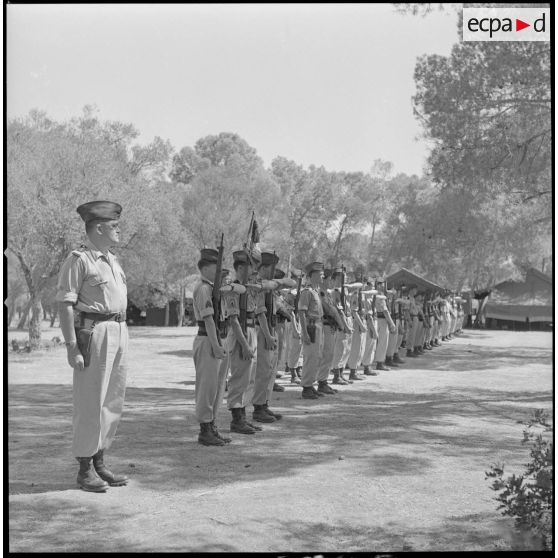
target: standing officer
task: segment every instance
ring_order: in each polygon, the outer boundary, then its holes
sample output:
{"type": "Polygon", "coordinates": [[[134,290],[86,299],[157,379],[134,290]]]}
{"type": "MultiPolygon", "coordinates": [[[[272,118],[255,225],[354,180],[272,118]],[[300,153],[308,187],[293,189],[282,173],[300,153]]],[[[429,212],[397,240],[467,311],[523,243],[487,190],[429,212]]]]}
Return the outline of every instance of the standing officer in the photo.
{"type": "Polygon", "coordinates": [[[68,364],[73,368],[73,436],[72,451],[80,466],[76,482],[85,491],[104,492],[109,486],[121,486],[127,483],[127,476],[114,474],[104,464],[104,451],[110,447],[121,417],[125,393],[127,365],[128,333],[126,323],[127,292],[125,275],[111,248],[120,242],[119,220],[122,208],[119,204],[108,201],[94,201],[78,206],[77,211],[85,223],[87,241],[78,249],[71,253],[62,266],[59,274],[56,299],[59,303],[61,328],[67,349],[68,364]]]}
{"type": "MultiPolygon", "coordinates": [[[[287,302],[293,305],[292,319],[288,326],[286,335],[288,339],[287,362],[286,371],[291,373],[291,383],[301,384],[301,380],[302,364],[301,360],[302,354],[302,343],[300,326],[300,322],[298,316],[298,302],[296,298],[297,290],[291,290],[287,296],[287,302]]],[[[291,270],[291,278],[300,283],[302,280],[302,270],[291,270]]]]}
{"type": "Polygon", "coordinates": [[[316,390],[313,385],[317,378],[323,347],[323,330],[322,326],[323,310],[320,294],[320,286],[323,281],[323,262],[313,262],[305,267],[307,275],[310,282],[301,293],[298,305],[301,324],[301,336],[303,344],[302,397],[306,399],[316,399],[324,394],[316,390]]]}
{"type": "Polygon", "coordinates": [[[371,278],[368,278],[366,284],[365,299],[364,297],[367,330],[365,346],[364,352],[362,360],[363,366],[363,374],[375,376],[379,374],[376,371],[371,369],[372,364],[374,360],[374,356],[378,337],[377,332],[377,322],[375,306],[375,296],[379,293],[373,288],[373,283],[371,278]]]}

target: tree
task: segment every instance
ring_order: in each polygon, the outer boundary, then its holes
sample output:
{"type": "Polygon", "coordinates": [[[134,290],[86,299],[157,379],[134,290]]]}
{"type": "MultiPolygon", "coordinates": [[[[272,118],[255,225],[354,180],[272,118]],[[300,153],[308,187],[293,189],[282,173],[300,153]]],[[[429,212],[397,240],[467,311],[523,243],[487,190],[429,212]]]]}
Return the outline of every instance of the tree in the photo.
{"type": "MultiPolygon", "coordinates": [[[[8,122],[7,139],[8,249],[17,259],[28,289],[32,314],[29,329],[30,347],[34,349],[40,346],[41,299],[44,291],[57,275],[61,264],[84,235],[83,223],[76,217],[75,208],[82,203],[95,199],[111,199],[123,205],[122,225],[127,237],[132,238],[140,231],[142,222],[149,220],[150,208],[142,201],[150,186],[139,169],[134,169],[132,142],[138,133],[132,125],[115,122],[99,122],[92,107],[85,107],[82,116],[63,123],[53,122],[43,112],[33,111],[25,118],[14,119],[8,122]]],[[[156,165],[155,157],[151,157],[150,164],[156,165]]]]}

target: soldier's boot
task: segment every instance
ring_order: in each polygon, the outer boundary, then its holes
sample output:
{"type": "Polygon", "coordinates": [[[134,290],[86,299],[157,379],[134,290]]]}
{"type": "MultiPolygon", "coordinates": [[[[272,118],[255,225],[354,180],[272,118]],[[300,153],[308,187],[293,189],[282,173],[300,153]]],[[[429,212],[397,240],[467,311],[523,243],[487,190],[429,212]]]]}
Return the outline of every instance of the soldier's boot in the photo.
{"type": "Polygon", "coordinates": [[[393,357],[393,359],[392,359],[394,364],[404,364],[405,362],[405,361],[401,359],[398,352],[396,352],[393,357]]]}
{"type": "Polygon", "coordinates": [[[96,472],[101,479],[109,484],[109,486],[122,486],[126,485],[128,481],[128,477],[124,475],[119,475],[112,472],[108,468],[104,463],[104,450],[100,449],[95,455],[94,453],[92,460],[93,466],[96,472]]]}
{"type": "Polygon", "coordinates": [[[415,355],[412,349],[407,349],[406,356],[409,357],[415,357],[418,355],[415,355]]]}
{"type": "Polygon", "coordinates": [[[417,346],[415,346],[413,351],[413,355],[418,357],[419,355],[420,357],[420,354],[417,346]]]}
{"type": "Polygon", "coordinates": [[[423,347],[423,349],[428,350],[432,350],[431,346],[430,348],[429,342],[426,342],[423,347]]]}
{"type": "Polygon", "coordinates": [[[86,491],[97,492],[105,492],[109,485],[109,483],[100,478],[92,465],[92,457],[76,457],[76,459],[79,463],[80,467],[77,477],[77,483],[80,487],[82,489],[86,491]]]}
{"type": "Polygon", "coordinates": [[[271,423],[277,420],[272,416],[266,412],[263,405],[254,404],[254,410],[252,414],[253,420],[264,423],[271,423]]]}
{"type": "Polygon", "coordinates": [[[397,367],[399,366],[395,361],[393,356],[386,356],[385,365],[388,366],[397,367]]]}
{"type": "Polygon", "coordinates": [[[386,371],[390,371],[390,369],[383,364],[385,363],[377,361],[379,362],[376,362],[376,370],[386,371]]]}
{"type": "Polygon", "coordinates": [[[273,386],[272,391],[279,392],[284,392],[285,390],[285,388],[277,383],[275,382],[273,386]]]}
{"type": "Polygon", "coordinates": [[[198,436],[198,443],[208,446],[224,446],[225,442],[216,436],[213,431],[211,425],[211,421],[206,423],[200,423],[200,432],[198,436]]]}
{"type": "Polygon", "coordinates": [[[246,416],[246,410],[244,406],[242,409],[241,407],[241,411],[244,422],[250,427],[257,431],[261,431],[264,429],[263,428],[259,426],[247,421],[246,416]]]}
{"type": "Polygon", "coordinates": [[[349,380],[357,381],[361,381],[365,379],[357,375],[357,370],[355,369],[350,369],[349,380]]]}
{"type": "Polygon", "coordinates": [[[265,412],[271,416],[276,420],[280,420],[281,419],[283,415],[280,414],[270,410],[269,407],[268,401],[266,401],[266,402],[263,406],[265,412]]]}
{"type": "Polygon", "coordinates": [[[340,372],[340,369],[336,368],[332,370],[333,374],[333,378],[332,382],[333,384],[342,385],[348,385],[348,383],[342,376],[340,372]]]}
{"type": "Polygon", "coordinates": [[[287,366],[286,369],[287,373],[289,373],[290,371],[291,376],[290,383],[293,384],[300,384],[300,380],[298,378],[296,374],[296,370],[295,368],[291,368],[287,366]]]}
{"type": "Polygon", "coordinates": [[[321,380],[319,381],[318,382],[318,386],[317,391],[320,393],[330,395],[337,393],[337,390],[332,389],[327,382],[327,380],[321,380]]]}
{"type": "Polygon", "coordinates": [[[344,370],[343,368],[339,368],[340,379],[341,379],[347,383],[352,385],[353,381],[350,377],[350,376],[347,378],[344,377],[344,370]]]}
{"type": "Polygon", "coordinates": [[[417,348],[418,352],[420,355],[424,354],[424,350],[422,346],[418,346],[417,348]]]}
{"type": "Polygon", "coordinates": [[[232,416],[232,420],[230,426],[230,431],[233,432],[243,434],[255,434],[256,430],[247,424],[243,417],[241,408],[232,408],[231,411],[232,416]]]}
{"type": "Polygon", "coordinates": [[[210,422],[213,433],[215,434],[216,438],[217,437],[227,444],[231,442],[232,440],[231,438],[223,436],[219,433],[217,426],[216,426],[214,421],[210,422]]]}
{"type": "Polygon", "coordinates": [[[437,337],[435,340],[435,345],[439,347],[440,346],[442,346],[442,344],[437,337]]]}
{"type": "Polygon", "coordinates": [[[303,387],[302,394],[302,398],[307,399],[318,399],[319,397],[312,386],[308,387],[303,387]]]}

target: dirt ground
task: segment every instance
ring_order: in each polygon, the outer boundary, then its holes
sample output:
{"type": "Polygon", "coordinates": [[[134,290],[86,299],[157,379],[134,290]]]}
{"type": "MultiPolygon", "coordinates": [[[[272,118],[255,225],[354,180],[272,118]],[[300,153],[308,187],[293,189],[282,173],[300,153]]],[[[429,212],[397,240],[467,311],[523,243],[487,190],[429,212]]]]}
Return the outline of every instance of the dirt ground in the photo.
{"type": "MultiPolygon", "coordinates": [[[[523,425],[519,424],[536,408],[552,409],[552,335],[545,332],[470,331],[399,368],[348,386],[339,386],[339,394],[314,400],[302,400],[300,387],[291,385],[286,377],[278,380],[287,390],[276,394],[272,406],[285,417],[253,436],[231,435],[233,442],[224,448],[199,446],[194,411],[193,328],[161,328],[131,327],[131,363],[124,415],[116,439],[107,457],[110,467],[131,477],[129,485],[100,494],[83,492],[76,487],[77,464],[71,456],[72,371],[66,364],[64,347],[35,354],[9,354],[9,542],[11,551],[171,551],[194,552],[371,551],[526,550],[539,548],[536,540],[513,532],[513,519],[501,517],[484,473],[493,462],[505,462],[507,472],[519,472],[529,458],[528,449],[521,444],[523,425]]],[[[230,417],[224,406],[217,423],[227,434],[230,417]]],[[[46,340],[61,332],[45,327],[46,340]]],[[[26,338],[23,332],[10,332],[7,338],[26,338]]]]}

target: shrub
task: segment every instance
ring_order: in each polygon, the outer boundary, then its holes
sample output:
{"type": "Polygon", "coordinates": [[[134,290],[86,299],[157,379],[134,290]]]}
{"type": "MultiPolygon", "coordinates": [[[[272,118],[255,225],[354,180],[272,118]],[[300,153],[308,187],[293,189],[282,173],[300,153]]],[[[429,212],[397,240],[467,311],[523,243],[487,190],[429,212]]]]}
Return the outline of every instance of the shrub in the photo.
{"type": "Polygon", "coordinates": [[[490,471],[486,471],[486,478],[494,479],[491,486],[492,490],[499,492],[496,500],[500,502],[498,509],[502,510],[502,515],[514,517],[516,528],[521,529],[528,528],[541,537],[545,550],[552,550],[553,542],[553,518],[552,514],[553,498],[553,444],[552,439],[553,425],[548,422],[548,414],[542,408],[534,411],[524,430],[522,444],[531,442],[530,461],[521,475],[514,475],[504,477],[504,464],[498,464],[492,465],[490,471]]]}

